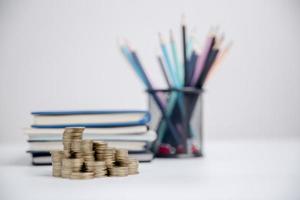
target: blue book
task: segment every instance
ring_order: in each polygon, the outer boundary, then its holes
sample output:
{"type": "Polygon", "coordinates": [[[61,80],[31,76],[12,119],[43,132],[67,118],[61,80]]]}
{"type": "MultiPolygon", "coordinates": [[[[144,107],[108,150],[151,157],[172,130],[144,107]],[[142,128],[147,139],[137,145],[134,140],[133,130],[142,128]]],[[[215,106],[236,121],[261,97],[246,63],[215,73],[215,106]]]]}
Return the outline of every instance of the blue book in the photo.
{"type": "Polygon", "coordinates": [[[52,111],[32,112],[33,117],[33,121],[32,128],[54,128],[77,127],[95,128],[106,127],[114,127],[137,126],[146,125],[150,120],[150,116],[149,112],[145,111],[135,110],[124,110],[120,111],[110,110],[103,110],[101,111],[52,111]]]}

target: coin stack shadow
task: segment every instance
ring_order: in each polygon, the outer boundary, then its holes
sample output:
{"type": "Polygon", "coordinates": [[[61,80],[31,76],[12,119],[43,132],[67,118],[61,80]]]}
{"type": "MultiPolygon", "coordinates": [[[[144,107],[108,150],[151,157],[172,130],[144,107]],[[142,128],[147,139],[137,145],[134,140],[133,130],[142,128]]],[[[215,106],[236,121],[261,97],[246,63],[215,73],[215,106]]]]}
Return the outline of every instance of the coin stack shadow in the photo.
{"type": "Polygon", "coordinates": [[[102,141],[84,140],[82,139],[84,128],[65,128],[63,135],[63,151],[51,151],[52,163],[52,175],[56,177],[60,177],[74,179],[88,179],[96,177],[117,176],[126,176],[136,174],[138,174],[138,167],[139,163],[136,159],[128,157],[128,150],[122,149],[117,149],[108,147],[107,143],[102,141]]]}

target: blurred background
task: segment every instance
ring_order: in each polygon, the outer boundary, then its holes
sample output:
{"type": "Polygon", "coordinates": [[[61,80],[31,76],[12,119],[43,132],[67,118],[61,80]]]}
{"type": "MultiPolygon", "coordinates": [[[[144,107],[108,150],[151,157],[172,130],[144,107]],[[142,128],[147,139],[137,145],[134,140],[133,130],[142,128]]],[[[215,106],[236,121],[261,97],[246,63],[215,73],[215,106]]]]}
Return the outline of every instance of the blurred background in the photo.
{"type": "Polygon", "coordinates": [[[196,29],[198,39],[202,42],[211,26],[219,25],[221,30],[225,32],[227,41],[234,40],[234,45],[231,52],[206,86],[204,98],[204,122],[206,139],[279,138],[300,136],[300,89],[300,45],[300,2],[296,0],[239,1],[191,0],[180,1],[171,0],[159,1],[129,0],[125,1],[109,0],[69,1],[65,0],[47,1],[29,0],[25,1],[17,0],[7,1],[1,0],[0,6],[0,142],[24,142],[22,128],[30,126],[31,121],[30,112],[40,110],[105,109],[147,109],[147,98],[142,85],[119,51],[117,43],[117,38],[127,38],[140,54],[143,63],[158,88],[165,86],[156,58],[159,49],[158,32],[167,35],[172,28],[179,44],[180,36],[180,23],[182,14],[185,14],[189,30],[196,29]]]}

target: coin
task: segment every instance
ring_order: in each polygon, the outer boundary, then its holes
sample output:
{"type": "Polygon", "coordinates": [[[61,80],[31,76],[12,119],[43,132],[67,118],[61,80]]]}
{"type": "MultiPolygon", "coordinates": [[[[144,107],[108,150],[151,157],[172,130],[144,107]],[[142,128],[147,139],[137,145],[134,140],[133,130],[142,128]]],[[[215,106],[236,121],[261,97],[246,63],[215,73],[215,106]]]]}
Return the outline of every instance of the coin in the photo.
{"type": "Polygon", "coordinates": [[[52,162],[61,162],[61,161],[63,157],[63,151],[62,151],[56,150],[58,151],[51,151],[50,154],[51,154],[52,162]]]}
{"type": "Polygon", "coordinates": [[[94,173],[92,172],[72,172],[70,176],[71,179],[90,179],[94,178],[94,173]]]}
{"type": "Polygon", "coordinates": [[[52,175],[55,177],[61,177],[62,161],[64,154],[63,156],[63,151],[51,151],[50,154],[51,152],[52,164],[52,175]]]}
{"type": "Polygon", "coordinates": [[[81,152],[86,153],[93,151],[93,141],[91,140],[82,140],[81,143],[81,152]]]}
{"type": "Polygon", "coordinates": [[[129,175],[137,174],[139,173],[138,170],[139,163],[137,159],[131,158],[129,158],[128,161],[128,171],[129,175]]]}
{"type": "Polygon", "coordinates": [[[84,127],[68,127],[64,129],[64,133],[83,133],[84,129],[84,127]]]}
{"type": "Polygon", "coordinates": [[[113,167],[108,169],[110,177],[111,176],[128,176],[128,167],[113,167]]]}
{"type": "Polygon", "coordinates": [[[84,163],[85,167],[85,171],[88,172],[93,172],[95,169],[95,162],[93,161],[85,161],[84,163]]]}
{"type": "Polygon", "coordinates": [[[95,177],[102,177],[106,176],[107,172],[107,170],[106,163],[103,161],[96,161],[95,164],[95,177]]]}

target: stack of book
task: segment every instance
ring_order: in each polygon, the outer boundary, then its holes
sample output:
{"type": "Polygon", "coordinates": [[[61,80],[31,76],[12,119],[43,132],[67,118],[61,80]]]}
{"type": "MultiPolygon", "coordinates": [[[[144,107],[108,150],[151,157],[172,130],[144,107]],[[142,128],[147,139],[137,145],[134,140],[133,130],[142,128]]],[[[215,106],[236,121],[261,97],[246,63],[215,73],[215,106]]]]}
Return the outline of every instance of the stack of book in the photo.
{"type": "Polygon", "coordinates": [[[156,132],[149,130],[148,124],[150,120],[150,113],[143,111],[69,111],[65,112],[33,112],[33,123],[31,127],[24,129],[24,133],[28,136],[28,140],[29,148],[27,152],[32,155],[32,164],[37,165],[50,165],[51,163],[50,151],[52,150],[63,149],[62,139],[63,132],[65,127],[86,127],[82,139],[88,139],[106,141],[110,147],[127,149],[131,157],[135,157],[142,162],[150,162],[153,158],[153,154],[150,150],[152,144],[156,138],[156,132]]]}

